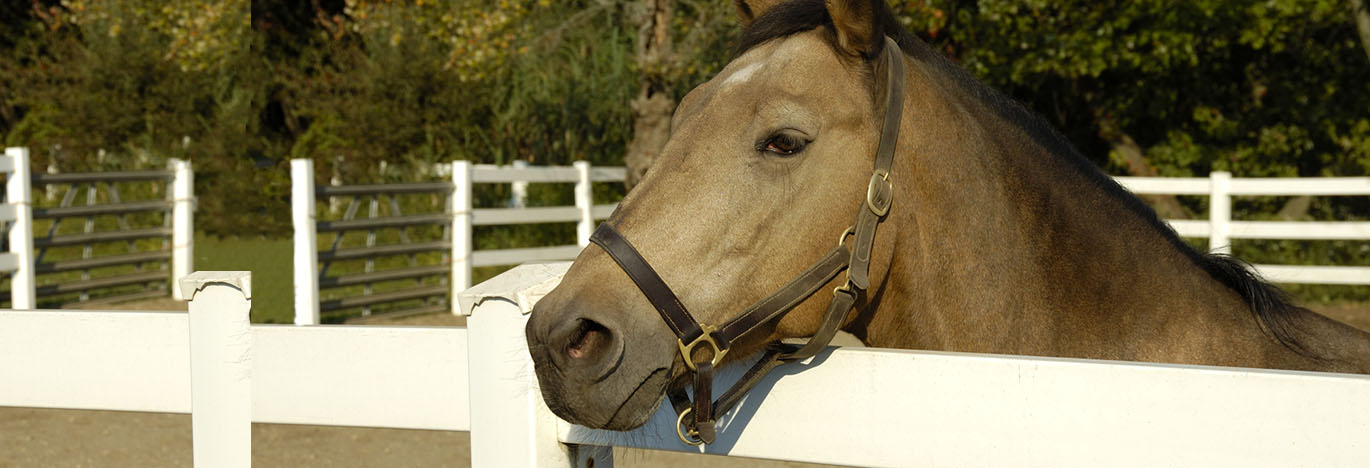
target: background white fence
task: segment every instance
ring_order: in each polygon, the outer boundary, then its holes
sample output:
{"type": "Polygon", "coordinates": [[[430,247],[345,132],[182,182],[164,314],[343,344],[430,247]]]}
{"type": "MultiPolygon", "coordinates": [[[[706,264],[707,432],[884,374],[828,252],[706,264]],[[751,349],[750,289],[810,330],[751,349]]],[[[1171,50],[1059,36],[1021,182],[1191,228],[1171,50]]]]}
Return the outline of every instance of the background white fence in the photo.
{"type": "MultiPolygon", "coordinates": [[[[471,286],[474,267],[481,267],[574,259],[588,243],[597,219],[608,218],[617,204],[594,204],[592,184],[599,182],[622,182],[625,172],[623,167],[593,167],[586,161],[579,161],[570,166],[528,166],[524,164],[505,166],[474,164],[467,161],[451,162],[451,193],[447,210],[451,225],[450,258],[452,297],[471,286]],[[474,226],[550,223],[577,222],[577,243],[570,245],[474,250],[474,226]],[[528,183],[574,183],[574,205],[529,207],[524,203],[528,183]],[[513,196],[506,208],[474,208],[473,193],[476,184],[511,184],[513,196]]],[[[294,224],[295,324],[318,324],[319,272],[317,233],[317,202],[312,161],[292,160],[292,204],[294,224]]]]}
{"type": "MultiPolygon", "coordinates": [[[[462,313],[469,313],[468,328],[288,326],[248,325],[252,283],[245,273],[199,272],[183,281],[192,301],[189,313],[0,310],[0,406],[191,412],[196,465],[248,467],[251,452],[250,421],[457,430],[470,430],[473,467],[587,466],[613,466],[609,445],[693,451],[676,440],[668,404],[642,429],[622,434],[592,430],[558,421],[542,403],[522,334],[529,309],[558,283],[567,263],[520,266],[461,294],[462,313]]],[[[710,453],[811,462],[883,466],[1283,466],[1362,467],[1370,457],[1370,376],[855,348],[831,348],[811,360],[778,368],[721,421],[718,442],[705,450],[710,453]]],[[[743,369],[727,367],[720,390],[743,369]]]]}
{"type": "MultiPolygon", "coordinates": [[[[585,161],[570,167],[547,167],[475,165],[462,161],[452,163],[451,180],[453,189],[448,212],[451,217],[451,273],[453,294],[470,286],[473,267],[574,259],[587,242],[596,220],[607,218],[617,205],[593,203],[591,183],[623,181],[623,167],[592,167],[585,161]],[[473,250],[474,226],[543,223],[577,222],[577,244],[569,245],[487,250],[473,250]],[[527,207],[523,201],[529,183],[575,183],[575,206],[527,207]],[[514,195],[506,208],[472,208],[474,184],[512,184],[514,195]]],[[[1278,196],[1370,196],[1370,178],[1269,178],[1235,179],[1225,172],[1215,172],[1208,178],[1117,177],[1120,183],[1137,194],[1201,195],[1210,197],[1210,220],[1167,220],[1184,237],[1207,237],[1214,251],[1229,252],[1232,239],[1370,240],[1370,221],[1240,221],[1231,219],[1231,199],[1235,196],[1273,195],[1278,196]]],[[[1255,266],[1263,276],[1277,282],[1370,285],[1370,266],[1328,265],[1262,265],[1255,266]]],[[[313,191],[299,188],[314,183],[311,172],[296,174],[296,272],[318,271],[317,260],[309,257],[314,241],[304,226],[311,215],[302,211],[307,204],[312,211],[313,191]]],[[[308,312],[307,303],[317,303],[317,278],[296,277],[298,310],[296,323],[306,324],[319,323],[308,312]]]]}
{"type": "MultiPolygon", "coordinates": [[[[93,183],[102,182],[112,185],[115,181],[145,177],[131,172],[109,173],[110,179],[101,178],[104,173],[47,174],[33,175],[28,148],[10,147],[0,159],[0,171],[6,176],[6,200],[0,207],[0,221],[7,225],[9,252],[0,254],[0,273],[8,273],[11,279],[12,305],[18,309],[36,308],[38,296],[35,274],[43,272],[42,266],[55,271],[123,265],[137,265],[150,260],[169,258],[170,291],[173,298],[184,299],[177,280],[193,271],[193,216],[195,201],[193,189],[193,172],[188,161],[174,159],[168,160],[167,180],[167,201],[125,203],[74,207],[41,208],[39,217],[56,218],[81,215],[87,218],[87,232],[83,234],[56,236],[64,239],[61,245],[121,241],[154,237],[170,237],[169,253],[138,254],[81,259],[73,261],[61,260],[68,265],[58,269],[50,259],[45,265],[35,265],[33,182],[52,179],[47,188],[73,178],[92,185],[90,196],[94,198],[93,183]],[[132,211],[147,211],[149,206],[168,206],[167,227],[139,231],[123,226],[123,232],[88,232],[94,216],[110,215],[115,216],[132,211]]],[[[133,284],[164,276],[150,272],[123,276],[135,278],[106,277],[98,279],[43,286],[43,288],[79,290],[96,289],[113,285],[133,284]]],[[[53,242],[53,231],[40,241],[40,246],[53,242]]]]}
{"type": "MultiPolygon", "coordinates": [[[[1209,220],[1167,220],[1182,237],[1208,237],[1210,249],[1217,252],[1231,253],[1231,239],[1351,240],[1370,241],[1370,221],[1236,221],[1231,218],[1231,201],[1233,196],[1370,196],[1370,177],[1320,178],[1232,178],[1228,172],[1214,172],[1207,178],[1124,177],[1114,178],[1131,191],[1138,194],[1197,195],[1210,197],[1209,220]]],[[[1370,267],[1358,266],[1254,265],[1263,277],[1276,282],[1299,283],[1370,285],[1370,267]]]]}
{"type": "Polygon", "coordinates": [[[8,252],[0,253],[0,272],[10,273],[11,306],[17,309],[33,309],[36,305],[36,291],[35,287],[32,207],[31,200],[30,161],[28,148],[9,147],[0,161],[0,172],[4,172],[6,179],[6,196],[4,205],[0,206],[0,221],[5,224],[8,234],[8,252]]]}
{"type": "Polygon", "coordinates": [[[464,255],[455,256],[454,268],[469,272],[454,283],[460,290],[470,287],[470,269],[474,267],[518,264],[524,262],[566,260],[574,259],[589,242],[596,220],[607,218],[618,204],[594,204],[592,184],[598,182],[623,182],[625,172],[623,167],[592,167],[588,161],[577,161],[570,167],[556,167],[472,165],[464,161],[454,162],[453,179],[458,189],[453,211],[456,215],[454,221],[454,245],[465,249],[464,255]],[[577,222],[577,245],[487,250],[473,250],[471,240],[474,226],[543,223],[577,222]],[[520,190],[526,190],[527,183],[574,183],[575,205],[554,207],[525,207],[521,201],[520,190]],[[514,185],[515,200],[510,208],[473,208],[471,194],[474,184],[510,183],[514,185]]]}

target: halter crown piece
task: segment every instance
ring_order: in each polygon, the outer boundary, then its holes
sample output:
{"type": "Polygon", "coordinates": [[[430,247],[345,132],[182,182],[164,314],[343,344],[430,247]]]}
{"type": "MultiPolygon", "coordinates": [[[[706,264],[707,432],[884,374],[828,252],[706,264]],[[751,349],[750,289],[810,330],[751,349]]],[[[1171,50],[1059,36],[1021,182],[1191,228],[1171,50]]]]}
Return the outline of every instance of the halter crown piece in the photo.
{"type": "Polygon", "coordinates": [[[699,324],[650,265],[612,225],[604,222],[589,239],[605,250],[630,277],[676,335],[681,355],[688,371],[674,380],[667,392],[678,415],[676,430],[681,440],[688,445],[710,444],[716,440],[715,420],[729,410],[770,370],[783,363],[809,358],[828,345],[859,298],[870,285],[868,274],[876,228],[891,208],[893,189],[889,175],[899,131],[903,100],[904,68],[902,52],[893,40],[885,37],[885,62],[888,73],[885,109],[881,136],[865,200],[859,207],[854,224],[841,234],[836,247],[776,292],[751,305],[738,316],[717,327],[699,324]],[[714,371],[736,340],[779,318],[811,296],[843,271],[847,270],[847,282],[833,290],[833,297],[817,332],[802,346],[778,343],[768,345],[761,359],[748,370],[741,379],[715,402],[711,400],[714,371]],[[693,401],[685,392],[693,375],[693,401]],[[849,247],[847,237],[854,238],[849,247]]]}

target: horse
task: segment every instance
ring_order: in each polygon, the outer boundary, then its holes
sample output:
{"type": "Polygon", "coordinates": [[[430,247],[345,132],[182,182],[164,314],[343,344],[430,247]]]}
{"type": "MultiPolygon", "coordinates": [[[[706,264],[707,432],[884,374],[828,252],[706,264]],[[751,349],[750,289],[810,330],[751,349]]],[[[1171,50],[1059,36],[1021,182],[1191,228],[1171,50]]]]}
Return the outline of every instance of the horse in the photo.
{"type": "MultiPolygon", "coordinates": [[[[743,30],[735,57],[718,74],[683,97],[672,119],[670,138],[657,160],[574,262],[559,285],[536,305],[524,330],[545,403],[562,419],[589,427],[624,431],[644,424],[669,393],[682,419],[693,409],[699,424],[709,424],[710,402],[706,374],[714,367],[760,353],[794,359],[795,350],[776,348],[781,340],[827,334],[838,326],[874,347],[1370,374],[1370,334],[1293,305],[1286,295],[1236,258],[1199,252],[1182,241],[1149,207],[1110,179],[1032,112],[978,81],[900,26],[882,0],[737,0],[743,30]],[[888,171],[879,171],[881,144],[895,134],[888,171]],[[692,376],[699,402],[674,395],[692,376]],[[747,334],[719,331],[745,321],[747,334]],[[768,308],[766,317],[745,317],[757,307],[768,308]],[[834,268],[819,266],[839,256],[834,268]],[[849,270],[846,279],[830,270],[849,270]]],[[[687,442],[708,438],[702,427],[691,427],[687,442]]]]}

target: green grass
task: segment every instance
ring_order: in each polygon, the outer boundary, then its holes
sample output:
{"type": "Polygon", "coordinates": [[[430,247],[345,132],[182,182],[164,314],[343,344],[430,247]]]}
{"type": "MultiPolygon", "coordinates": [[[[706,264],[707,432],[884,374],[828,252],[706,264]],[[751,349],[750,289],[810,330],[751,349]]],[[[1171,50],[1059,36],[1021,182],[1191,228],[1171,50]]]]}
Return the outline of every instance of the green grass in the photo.
{"type": "Polygon", "coordinates": [[[293,323],[293,313],[292,241],[288,239],[247,239],[217,238],[197,235],[195,247],[195,270],[200,271],[250,271],[252,275],[252,305],[251,319],[252,323],[293,323]]]}
{"type": "MultiPolygon", "coordinates": [[[[293,323],[293,251],[291,239],[231,238],[220,239],[197,234],[195,249],[195,270],[200,271],[251,271],[253,278],[253,306],[250,319],[254,323],[293,323]]],[[[340,296],[361,294],[361,286],[342,288],[331,288],[320,291],[325,299],[340,296]]],[[[360,312],[349,310],[324,313],[323,322],[339,322],[360,312]]],[[[332,276],[340,271],[353,273],[361,271],[361,261],[347,261],[334,266],[332,276]]],[[[375,292],[413,287],[415,282],[409,281],[375,284],[375,292]]],[[[385,258],[376,262],[381,269],[405,266],[403,258],[385,258]]],[[[437,255],[425,256],[423,264],[431,264],[440,260],[437,255]]],[[[418,301],[409,301],[396,306],[416,306],[418,301]]],[[[502,270],[487,272],[486,278],[502,270]]],[[[385,312],[383,306],[377,313],[385,312]]]]}

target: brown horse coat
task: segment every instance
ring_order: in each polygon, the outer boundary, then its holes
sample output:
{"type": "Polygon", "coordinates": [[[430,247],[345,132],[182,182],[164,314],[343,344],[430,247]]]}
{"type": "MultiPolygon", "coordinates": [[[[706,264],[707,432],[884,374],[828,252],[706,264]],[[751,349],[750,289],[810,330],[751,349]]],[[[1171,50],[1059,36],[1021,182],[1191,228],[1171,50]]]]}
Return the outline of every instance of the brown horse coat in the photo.
{"type": "MultiPolygon", "coordinates": [[[[674,117],[672,137],[656,163],[609,221],[639,250],[701,323],[718,324],[782,285],[833,245],[862,204],[879,130],[879,57],[885,35],[895,38],[905,52],[906,84],[899,148],[891,175],[895,190],[893,207],[877,233],[871,266],[872,286],[846,329],[871,346],[940,350],[1363,373],[1370,373],[1370,335],[1290,304],[1278,289],[1257,279],[1239,260],[1194,252],[1143,203],[1098,171],[1032,113],[981,84],[900,28],[880,0],[740,1],[739,10],[746,28],[738,57],[683,99],[674,117]]],[[[603,251],[592,246],[581,254],[559,287],[537,304],[526,333],[544,396],[558,416],[588,426],[625,430],[642,424],[659,405],[667,383],[684,368],[673,336],[647,300],[603,251]]],[[[813,334],[827,301],[820,293],[777,322],[769,335],[738,346],[728,357],[741,357],[770,341],[813,334]]]]}

